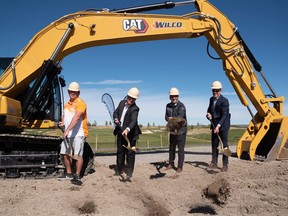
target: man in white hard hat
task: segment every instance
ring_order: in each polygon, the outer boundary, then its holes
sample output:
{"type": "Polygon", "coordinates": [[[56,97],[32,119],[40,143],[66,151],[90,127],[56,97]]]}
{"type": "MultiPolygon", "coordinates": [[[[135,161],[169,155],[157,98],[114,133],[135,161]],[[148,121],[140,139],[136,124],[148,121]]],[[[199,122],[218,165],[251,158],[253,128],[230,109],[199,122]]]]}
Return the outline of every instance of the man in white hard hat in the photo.
{"type": "Polygon", "coordinates": [[[165,120],[168,122],[168,126],[171,121],[173,121],[178,122],[176,123],[182,122],[179,126],[179,123],[176,127],[174,123],[174,126],[170,127],[169,152],[169,164],[166,170],[174,169],[175,170],[176,168],[176,172],[181,173],[183,170],[183,168],[185,156],[184,150],[186,141],[187,127],[187,123],[186,110],[185,106],[179,99],[179,91],[176,87],[172,87],[169,92],[170,104],[169,102],[166,106],[165,120]],[[177,169],[174,164],[174,163],[176,152],[176,146],[178,146],[178,163],[177,169]]]}
{"type": "Polygon", "coordinates": [[[138,118],[139,108],[135,102],[138,98],[140,93],[137,88],[134,87],[129,89],[127,93],[126,99],[121,101],[118,106],[115,110],[113,114],[114,122],[116,126],[114,133],[117,137],[117,157],[116,161],[117,165],[117,169],[115,175],[121,175],[125,171],[127,175],[126,178],[127,181],[131,181],[131,178],[134,170],[135,162],[135,151],[131,150],[137,148],[136,147],[136,143],[141,133],[141,131],[138,125],[138,118]],[[125,136],[127,137],[130,143],[131,148],[130,150],[124,147],[128,145],[127,141],[125,140],[125,136]],[[125,162],[128,164],[126,164],[127,170],[124,170],[125,162]]]}
{"type": "Polygon", "coordinates": [[[59,176],[58,178],[59,180],[64,179],[70,179],[72,184],[78,185],[82,184],[80,173],[83,165],[83,158],[84,144],[88,135],[87,112],[87,107],[85,102],[79,97],[80,93],[80,85],[76,82],[71,82],[68,88],[69,100],[64,106],[64,113],[62,117],[62,121],[58,125],[65,128],[63,136],[65,140],[67,137],[68,142],[73,146],[74,152],[73,158],[78,158],[75,162],[76,166],[76,172],[74,176],[73,175],[71,166],[72,162],[71,158],[69,156],[70,151],[70,147],[64,142],[62,142],[60,152],[63,156],[65,168],[66,168],[66,172],[64,176],[59,176]]]}
{"type": "MultiPolygon", "coordinates": [[[[211,122],[211,131],[212,153],[212,159],[211,163],[208,168],[211,169],[216,169],[219,167],[217,166],[218,160],[218,156],[219,150],[218,152],[219,141],[218,134],[223,142],[223,148],[228,148],[228,134],[230,127],[230,118],[231,116],[229,112],[229,103],[228,99],[221,95],[222,89],[222,84],[218,81],[214,81],[211,86],[212,94],[213,96],[210,98],[206,116],[211,122]]],[[[220,170],[224,172],[228,171],[228,156],[223,154],[222,159],[223,166],[220,170]]]]}

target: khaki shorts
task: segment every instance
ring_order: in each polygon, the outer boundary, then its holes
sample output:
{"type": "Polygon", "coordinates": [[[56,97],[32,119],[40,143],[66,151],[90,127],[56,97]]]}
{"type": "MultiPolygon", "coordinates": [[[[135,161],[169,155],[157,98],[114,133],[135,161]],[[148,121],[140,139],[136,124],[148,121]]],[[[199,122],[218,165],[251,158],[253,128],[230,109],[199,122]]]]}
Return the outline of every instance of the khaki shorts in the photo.
{"type": "MultiPolygon", "coordinates": [[[[71,144],[74,150],[74,156],[78,156],[77,155],[82,157],[83,156],[84,144],[86,140],[86,138],[82,136],[80,137],[72,137],[68,138],[68,140],[71,144]]],[[[62,141],[61,146],[60,154],[68,154],[70,153],[70,149],[68,143],[65,142],[67,141],[62,141]]]]}

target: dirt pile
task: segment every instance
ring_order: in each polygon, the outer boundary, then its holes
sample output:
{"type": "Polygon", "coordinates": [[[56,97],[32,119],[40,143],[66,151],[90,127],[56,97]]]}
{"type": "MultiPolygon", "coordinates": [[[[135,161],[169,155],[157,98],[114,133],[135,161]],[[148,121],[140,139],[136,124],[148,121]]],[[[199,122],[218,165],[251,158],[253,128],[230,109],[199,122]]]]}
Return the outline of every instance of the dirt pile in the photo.
{"type": "Polygon", "coordinates": [[[228,172],[220,172],[221,163],[218,164],[219,168],[210,172],[206,169],[211,160],[210,147],[186,149],[184,169],[181,175],[173,170],[166,171],[168,155],[167,151],[136,154],[136,167],[131,182],[123,181],[122,176],[114,176],[114,171],[116,156],[95,156],[95,172],[84,177],[82,186],[74,186],[68,181],[59,181],[55,179],[0,179],[0,200],[1,204],[0,215],[84,215],[101,215],[114,216],[119,215],[132,216],[203,215],[220,215],[224,216],[239,215],[288,215],[288,161],[276,161],[266,162],[246,161],[231,157],[228,172]]]}
{"type": "Polygon", "coordinates": [[[226,179],[220,179],[216,181],[209,185],[208,186],[208,187],[203,190],[203,195],[207,198],[209,198],[213,200],[215,204],[221,205],[225,204],[229,195],[230,195],[230,188],[229,184],[226,179]]]}

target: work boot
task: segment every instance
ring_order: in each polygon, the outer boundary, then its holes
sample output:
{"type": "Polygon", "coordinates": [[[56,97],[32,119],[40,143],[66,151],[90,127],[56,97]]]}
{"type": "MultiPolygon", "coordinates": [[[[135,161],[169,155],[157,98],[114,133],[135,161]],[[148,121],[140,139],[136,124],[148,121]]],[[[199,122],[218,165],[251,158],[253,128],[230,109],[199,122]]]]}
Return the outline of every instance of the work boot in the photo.
{"type": "Polygon", "coordinates": [[[223,165],[222,169],[221,167],[221,172],[227,172],[228,170],[228,166],[227,165],[223,165]]]}
{"type": "Polygon", "coordinates": [[[213,163],[211,163],[211,164],[206,168],[211,170],[212,169],[217,169],[218,168],[217,164],[213,163]]]}
{"type": "Polygon", "coordinates": [[[126,177],[126,181],[131,182],[132,182],[131,177],[132,179],[132,174],[127,174],[126,177]]]}
{"type": "Polygon", "coordinates": [[[169,165],[164,169],[167,170],[175,169],[175,167],[174,163],[169,163],[169,165]]]}
{"type": "Polygon", "coordinates": [[[125,172],[116,170],[114,174],[114,176],[119,176],[123,174],[125,172]]]}

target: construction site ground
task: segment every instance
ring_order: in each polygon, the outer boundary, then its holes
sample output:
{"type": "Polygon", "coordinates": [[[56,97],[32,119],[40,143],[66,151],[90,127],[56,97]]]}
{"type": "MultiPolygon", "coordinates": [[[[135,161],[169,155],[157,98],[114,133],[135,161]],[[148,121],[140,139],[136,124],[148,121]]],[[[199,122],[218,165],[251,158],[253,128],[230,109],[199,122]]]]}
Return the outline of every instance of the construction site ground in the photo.
{"type": "MultiPolygon", "coordinates": [[[[175,170],[165,170],[168,158],[168,149],[155,152],[143,152],[137,153],[135,170],[131,181],[126,181],[125,176],[114,176],[114,171],[116,158],[115,154],[106,156],[96,155],[95,160],[95,172],[83,177],[83,186],[72,185],[68,180],[60,181],[55,178],[45,179],[0,179],[0,215],[67,215],[71,215],[144,216],[154,216],[204,215],[220,215],[224,216],[237,215],[288,215],[288,161],[274,161],[266,162],[241,160],[236,157],[230,157],[229,172],[220,172],[220,169],[212,170],[207,170],[211,157],[211,146],[186,148],[185,161],[183,172],[178,174],[175,170]]],[[[222,167],[220,155],[218,167],[222,167]]],[[[235,146],[230,147],[235,154],[235,146]]]]}

